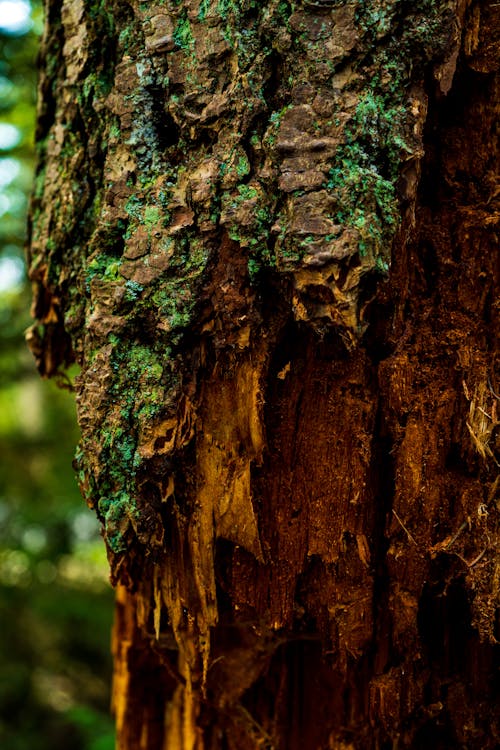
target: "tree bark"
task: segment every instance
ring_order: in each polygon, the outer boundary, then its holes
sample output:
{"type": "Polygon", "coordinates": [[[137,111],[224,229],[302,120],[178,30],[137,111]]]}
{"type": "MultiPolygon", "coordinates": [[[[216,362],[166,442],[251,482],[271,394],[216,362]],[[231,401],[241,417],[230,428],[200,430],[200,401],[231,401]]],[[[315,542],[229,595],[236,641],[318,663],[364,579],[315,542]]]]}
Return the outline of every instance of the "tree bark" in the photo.
{"type": "Polygon", "coordinates": [[[396,748],[496,748],[500,742],[497,665],[499,632],[498,417],[499,382],[494,369],[498,326],[497,182],[498,4],[485,0],[352,1],[169,0],[153,3],[100,0],[47,0],[37,139],[40,157],[31,210],[29,251],[36,323],[28,334],[42,376],[59,376],[73,360],[81,366],[75,387],[82,436],[76,464],[83,495],[101,519],[117,594],[114,699],[120,750],[396,748]]]}

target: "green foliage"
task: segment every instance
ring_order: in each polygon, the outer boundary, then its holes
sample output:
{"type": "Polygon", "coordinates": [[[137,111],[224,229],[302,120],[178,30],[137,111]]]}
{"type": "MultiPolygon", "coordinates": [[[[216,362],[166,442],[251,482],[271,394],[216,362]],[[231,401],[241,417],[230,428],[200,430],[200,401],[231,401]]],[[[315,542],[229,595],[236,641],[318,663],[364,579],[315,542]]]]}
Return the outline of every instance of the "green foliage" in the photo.
{"type": "Polygon", "coordinates": [[[0,747],[12,750],[64,750],[69,746],[77,750],[113,750],[113,726],[108,714],[110,673],[109,639],[112,611],[112,594],[107,579],[107,563],[96,522],[82,502],[71,466],[77,436],[74,396],[39,378],[24,342],[24,331],[29,324],[30,290],[22,269],[28,191],[33,175],[33,130],[35,115],[35,63],[42,10],[38,4],[33,8],[34,26],[17,34],[0,31],[0,123],[17,128],[18,140],[14,145],[0,150],[0,450],[0,616],[2,627],[0,642],[0,747]]]}
{"type": "Polygon", "coordinates": [[[37,42],[37,30],[31,30],[22,35],[23,43],[19,45],[19,38],[16,34],[0,33],[0,122],[3,127],[8,127],[14,138],[11,146],[3,144],[0,137],[0,246],[6,255],[21,257],[25,230],[25,218],[27,203],[27,194],[31,186],[33,151],[33,122],[35,103],[35,73],[33,62],[36,56],[37,42]]]}

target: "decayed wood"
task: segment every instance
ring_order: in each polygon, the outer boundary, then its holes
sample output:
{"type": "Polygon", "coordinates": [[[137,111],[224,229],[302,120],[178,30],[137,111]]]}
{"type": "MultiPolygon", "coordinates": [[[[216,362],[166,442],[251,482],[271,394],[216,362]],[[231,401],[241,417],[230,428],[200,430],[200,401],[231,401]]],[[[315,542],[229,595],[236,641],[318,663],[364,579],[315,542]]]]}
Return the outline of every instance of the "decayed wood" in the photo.
{"type": "Polygon", "coordinates": [[[494,370],[498,324],[497,181],[498,17],[493,2],[302,2],[206,0],[115,3],[48,0],[40,89],[38,177],[31,210],[30,255],[36,320],[29,339],[42,375],[57,375],[70,360],[82,367],[75,386],[82,437],[76,463],[84,497],[101,519],[117,593],[114,699],[120,749],[168,750],[430,747],[494,748],[500,743],[494,663],[498,655],[498,381],[494,370]]]}

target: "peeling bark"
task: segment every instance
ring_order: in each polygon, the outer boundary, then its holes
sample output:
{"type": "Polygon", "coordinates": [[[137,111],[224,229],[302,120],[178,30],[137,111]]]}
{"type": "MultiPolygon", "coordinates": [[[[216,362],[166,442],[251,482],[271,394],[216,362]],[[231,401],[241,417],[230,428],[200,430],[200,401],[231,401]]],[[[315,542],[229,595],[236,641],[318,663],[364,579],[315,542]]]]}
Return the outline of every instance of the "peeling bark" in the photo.
{"type": "Polygon", "coordinates": [[[29,251],[36,323],[28,336],[42,376],[56,376],[73,360],[82,367],[75,387],[82,437],[76,460],[83,495],[101,519],[117,596],[114,699],[119,747],[125,750],[404,748],[495,748],[500,742],[498,695],[498,426],[499,380],[495,368],[498,321],[497,185],[498,19],[496,4],[485,0],[389,2],[178,0],[150,3],[48,1],[39,100],[39,164],[31,211],[29,251]]]}

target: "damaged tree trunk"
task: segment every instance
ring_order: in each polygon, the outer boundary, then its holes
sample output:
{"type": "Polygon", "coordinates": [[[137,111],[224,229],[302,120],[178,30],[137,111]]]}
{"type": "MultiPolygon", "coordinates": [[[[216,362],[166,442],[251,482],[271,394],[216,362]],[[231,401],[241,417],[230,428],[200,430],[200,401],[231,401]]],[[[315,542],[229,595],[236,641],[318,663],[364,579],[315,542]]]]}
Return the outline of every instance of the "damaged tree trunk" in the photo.
{"type": "Polygon", "coordinates": [[[114,696],[119,748],[126,750],[323,750],[338,748],[496,748],[500,742],[497,675],[500,573],[497,495],[499,383],[494,368],[498,310],[497,200],[498,4],[484,0],[301,0],[167,0],[151,3],[111,0],[47,0],[38,132],[39,164],[31,211],[29,253],[36,323],[28,335],[42,376],[58,376],[74,360],[82,368],[75,384],[82,438],[75,462],[84,496],[102,523],[117,595],[114,696]]]}

